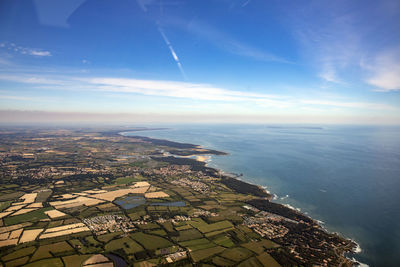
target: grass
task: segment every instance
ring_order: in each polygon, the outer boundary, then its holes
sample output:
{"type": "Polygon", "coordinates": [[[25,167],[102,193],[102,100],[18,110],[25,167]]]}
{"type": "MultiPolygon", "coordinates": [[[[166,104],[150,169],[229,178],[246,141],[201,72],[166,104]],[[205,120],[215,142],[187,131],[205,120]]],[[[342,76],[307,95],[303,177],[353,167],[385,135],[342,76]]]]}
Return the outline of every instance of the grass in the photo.
{"type": "Polygon", "coordinates": [[[119,249],[123,249],[127,255],[136,253],[144,250],[141,246],[130,238],[128,237],[123,237],[125,238],[116,239],[111,241],[105,245],[105,250],[109,252],[111,252],[119,249]]]}
{"type": "Polygon", "coordinates": [[[3,257],[2,258],[3,261],[7,261],[15,259],[26,256],[31,255],[36,249],[36,247],[30,246],[32,247],[23,248],[9,254],[3,257]]]}
{"type": "Polygon", "coordinates": [[[92,255],[88,254],[90,255],[75,255],[67,256],[62,258],[64,262],[66,267],[72,267],[81,266],[82,263],[86,260],[92,256],[92,255]]]}
{"type": "Polygon", "coordinates": [[[213,257],[212,261],[215,265],[220,266],[234,266],[235,264],[235,262],[229,260],[218,256],[214,257],[213,257]]]}
{"type": "Polygon", "coordinates": [[[92,246],[97,246],[102,244],[96,240],[95,240],[93,236],[89,236],[84,239],[92,246]]]}
{"type": "Polygon", "coordinates": [[[165,229],[165,230],[169,232],[173,232],[174,230],[172,223],[168,221],[168,222],[163,223],[162,225],[165,229]]]}
{"type": "Polygon", "coordinates": [[[179,231],[191,229],[193,227],[191,225],[187,224],[182,226],[176,227],[174,228],[179,231]]]}
{"type": "Polygon", "coordinates": [[[122,232],[113,232],[115,233],[110,233],[98,236],[97,239],[101,241],[106,243],[108,242],[115,237],[122,234],[122,232]]]}
{"type": "Polygon", "coordinates": [[[226,221],[222,221],[211,224],[207,224],[207,223],[200,219],[195,220],[189,222],[193,227],[197,228],[200,232],[205,233],[213,232],[216,231],[228,228],[232,228],[234,227],[231,222],[224,220],[226,221]]]}
{"type": "Polygon", "coordinates": [[[242,245],[242,246],[254,252],[255,253],[260,254],[264,252],[265,250],[265,248],[258,242],[251,242],[243,244],[242,245]]]}
{"type": "Polygon", "coordinates": [[[132,239],[133,239],[142,245],[146,249],[153,250],[155,249],[168,247],[174,245],[169,241],[161,237],[153,235],[145,234],[141,232],[139,232],[131,234],[132,239]]]}
{"type": "MultiPolygon", "coordinates": [[[[255,257],[251,257],[253,258],[250,258],[244,261],[237,266],[240,267],[261,267],[265,265],[260,264],[260,263],[255,257]]],[[[266,266],[271,266],[269,265],[268,265],[266,266]]]]}
{"type": "Polygon", "coordinates": [[[7,201],[3,202],[0,202],[0,212],[9,207],[11,203],[11,201],[7,201]]]}
{"type": "Polygon", "coordinates": [[[208,238],[210,238],[218,235],[227,231],[231,230],[233,228],[227,228],[225,229],[216,231],[207,233],[204,235],[208,238]]]}
{"type": "Polygon", "coordinates": [[[71,239],[73,240],[69,240],[69,243],[79,251],[79,253],[84,254],[86,254],[99,252],[103,249],[101,247],[97,247],[89,244],[88,246],[84,246],[82,242],[80,240],[76,239],[71,239]]]}
{"type": "Polygon", "coordinates": [[[264,239],[261,241],[260,242],[262,245],[263,246],[268,249],[271,248],[277,248],[281,246],[272,241],[267,239],[264,239]]]}
{"type": "Polygon", "coordinates": [[[24,266],[29,267],[63,267],[64,265],[60,258],[52,258],[50,259],[46,259],[30,263],[24,266]]]}
{"type": "Polygon", "coordinates": [[[25,256],[25,257],[20,258],[10,261],[6,262],[5,265],[6,267],[11,266],[19,266],[23,265],[28,262],[29,258],[29,256],[25,256]]]}
{"type": "Polygon", "coordinates": [[[220,256],[235,261],[235,262],[239,262],[244,260],[252,256],[253,254],[251,251],[245,248],[241,247],[236,247],[234,248],[228,249],[223,252],[220,256]]]}
{"type": "Polygon", "coordinates": [[[47,190],[45,191],[40,191],[37,196],[35,201],[38,202],[45,202],[52,193],[52,191],[51,190],[47,190]]]}
{"type": "Polygon", "coordinates": [[[212,243],[207,239],[203,238],[199,239],[197,239],[183,242],[179,243],[182,246],[190,249],[193,251],[200,250],[208,248],[215,247],[216,245],[212,243]]]}
{"type": "Polygon", "coordinates": [[[58,220],[56,221],[51,221],[48,226],[50,228],[60,226],[63,224],[63,220],[58,220]]]}
{"type": "Polygon", "coordinates": [[[143,230],[149,230],[158,229],[161,227],[157,224],[153,223],[146,223],[148,224],[144,224],[140,225],[142,224],[137,225],[137,227],[143,230]]]}
{"type": "Polygon", "coordinates": [[[243,244],[241,245],[244,247],[258,254],[262,254],[265,250],[266,249],[275,248],[279,247],[279,245],[270,240],[264,239],[263,240],[256,242],[251,242],[243,244]]]}
{"type": "Polygon", "coordinates": [[[119,177],[121,178],[117,178],[114,182],[114,184],[122,185],[123,184],[128,184],[130,183],[140,181],[136,178],[134,177],[119,177]]]}
{"type": "Polygon", "coordinates": [[[276,261],[273,257],[268,254],[268,253],[265,252],[258,256],[257,255],[257,259],[265,266],[276,267],[281,267],[281,265],[277,262],[276,261]]]}
{"type": "Polygon", "coordinates": [[[235,245],[229,237],[225,236],[220,236],[213,240],[213,241],[215,244],[223,246],[223,247],[227,247],[227,248],[231,247],[235,245]]]}
{"type": "Polygon", "coordinates": [[[11,192],[13,193],[9,193],[3,194],[3,192],[0,196],[0,201],[11,200],[17,199],[18,198],[25,194],[22,192],[11,192]]]}
{"type": "Polygon", "coordinates": [[[52,253],[53,254],[62,254],[73,250],[73,249],[66,241],[62,241],[57,243],[40,246],[32,257],[31,261],[41,260],[40,259],[53,257],[52,253]]]}
{"type": "Polygon", "coordinates": [[[220,253],[225,250],[223,247],[211,247],[213,248],[209,248],[201,250],[194,251],[190,252],[191,258],[192,258],[194,262],[198,262],[204,259],[206,259],[216,254],[220,253]]]}
{"type": "Polygon", "coordinates": [[[18,224],[24,222],[33,222],[38,221],[42,219],[48,219],[48,216],[43,212],[54,209],[51,207],[45,207],[47,208],[42,208],[34,211],[23,214],[5,218],[4,221],[6,225],[11,225],[18,224]]]}
{"type": "Polygon", "coordinates": [[[167,233],[162,229],[157,229],[159,230],[155,230],[148,233],[162,236],[167,236],[167,233]]]}
{"type": "Polygon", "coordinates": [[[179,231],[179,236],[174,238],[176,241],[181,242],[189,240],[198,239],[203,237],[203,236],[198,230],[194,229],[191,229],[187,230],[179,231]]]}

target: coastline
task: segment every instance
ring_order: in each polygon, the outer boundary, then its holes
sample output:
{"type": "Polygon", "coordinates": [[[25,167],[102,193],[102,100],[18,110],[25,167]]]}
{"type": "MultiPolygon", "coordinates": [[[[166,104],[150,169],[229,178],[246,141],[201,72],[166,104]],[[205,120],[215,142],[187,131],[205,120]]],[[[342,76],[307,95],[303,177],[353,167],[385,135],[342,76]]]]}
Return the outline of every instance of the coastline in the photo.
{"type": "Polygon", "coordinates": [[[211,155],[228,155],[227,153],[219,151],[205,149],[198,145],[177,142],[166,140],[133,135],[125,135],[125,133],[134,132],[135,130],[132,131],[125,131],[118,134],[128,137],[138,138],[144,140],[157,144],[173,144],[173,146],[183,147],[191,149],[196,152],[192,154],[179,155],[171,154],[167,158],[185,159],[189,160],[185,163],[197,162],[210,172],[210,169],[213,174],[222,178],[222,184],[224,180],[236,181],[232,183],[237,183],[241,185],[239,191],[231,187],[230,188],[240,193],[255,194],[247,189],[246,188],[248,187],[257,189],[263,192],[264,196],[260,199],[281,208],[285,208],[289,209],[300,216],[306,218],[319,227],[327,234],[340,238],[349,242],[346,250],[339,255],[348,261],[346,266],[369,266],[354,259],[354,254],[359,254],[362,250],[359,244],[352,239],[344,236],[343,234],[335,232],[331,232],[323,226],[324,222],[314,219],[307,214],[302,212],[299,208],[294,207],[288,204],[283,204],[271,201],[278,199],[277,195],[272,193],[266,189],[268,187],[250,183],[239,178],[244,175],[233,174],[225,172],[219,168],[209,167],[208,164],[211,159],[211,155]],[[207,155],[207,160],[200,156],[200,160],[198,160],[199,155],[207,155]]]}

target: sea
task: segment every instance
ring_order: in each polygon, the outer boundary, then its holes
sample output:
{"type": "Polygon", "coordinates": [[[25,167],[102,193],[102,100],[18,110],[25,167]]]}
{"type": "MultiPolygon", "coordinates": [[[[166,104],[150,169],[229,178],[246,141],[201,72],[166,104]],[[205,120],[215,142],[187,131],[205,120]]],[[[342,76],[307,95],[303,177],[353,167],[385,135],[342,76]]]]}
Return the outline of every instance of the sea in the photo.
{"type": "Polygon", "coordinates": [[[330,232],[336,232],[359,243],[358,252],[347,256],[356,260],[363,266],[374,266],[383,267],[400,266],[400,127],[394,126],[307,125],[256,125],[180,124],[178,125],[146,125],[150,127],[167,127],[162,130],[140,131],[125,133],[127,135],[137,135],[201,145],[206,148],[228,152],[227,156],[212,156],[207,160],[208,166],[217,168],[227,173],[243,174],[239,179],[265,187],[270,193],[275,195],[275,201],[299,210],[317,220],[330,232]]]}

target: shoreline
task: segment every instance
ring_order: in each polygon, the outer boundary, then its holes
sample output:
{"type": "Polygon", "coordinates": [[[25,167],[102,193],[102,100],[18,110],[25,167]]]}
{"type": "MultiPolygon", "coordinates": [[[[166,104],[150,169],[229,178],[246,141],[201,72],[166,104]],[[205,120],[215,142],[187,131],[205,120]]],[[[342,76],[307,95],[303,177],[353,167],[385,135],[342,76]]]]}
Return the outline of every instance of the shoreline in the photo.
{"type": "MultiPolygon", "coordinates": [[[[243,174],[240,175],[232,173],[228,173],[217,167],[216,168],[207,166],[212,155],[228,155],[228,153],[223,152],[214,150],[210,150],[206,149],[199,145],[190,144],[186,143],[182,143],[161,139],[153,138],[142,136],[136,136],[124,135],[127,133],[136,131],[134,130],[132,131],[125,131],[117,134],[127,137],[141,138],[146,139],[146,141],[166,142],[170,142],[176,144],[181,144],[191,146],[192,149],[195,148],[197,152],[196,154],[186,155],[185,156],[170,154],[169,158],[170,157],[179,158],[184,158],[192,160],[202,164],[208,169],[213,170],[215,174],[224,179],[233,179],[241,183],[241,184],[256,187],[264,192],[268,196],[261,198],[269,202],[289,209],[298,214],[307,218],[320,227],[326,234],[333,235],[337,236],[345,240],[350,241],[350,251],[344,252],[342,256],[343,257],[351,262],[352,265],[357,266],[370,266],[360,262],[354,258],[355,254],[358,254],[362,252],[362,249],[359,243],[352,239],[353,238],[346,237],[342,234],[337,232],[332,232],[324,227],[325,222],[315,219],[314,219],[306,213],[302,212],[300,208],[294,207],[288,204],[284,204],[271,201],[278,199],[277,195],[267,190],[267,186],[263,186],[239,179],[243,174]],[[198,155],[207,155],[209,160],[196,160],[198,155]],[[210,151],[218,153],[205,153],[210,151]],[[190,157],[195,157],[194,159],[190,157]]],[[[246,193],[251,194],[251,191],[246,193]]]]}

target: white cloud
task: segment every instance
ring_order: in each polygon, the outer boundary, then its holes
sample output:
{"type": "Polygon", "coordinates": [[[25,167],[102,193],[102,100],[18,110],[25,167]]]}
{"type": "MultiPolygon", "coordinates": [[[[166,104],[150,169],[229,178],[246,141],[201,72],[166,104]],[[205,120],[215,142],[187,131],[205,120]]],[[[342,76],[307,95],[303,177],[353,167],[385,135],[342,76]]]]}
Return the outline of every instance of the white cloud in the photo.
{"type": "Polygon", "coordinates": [[[7,49],[7,50],[12,52],[21,54],[26,55],[28,55],[40,57],[45,57],[52,56],[51,52],[46,50],[30,48],[26,47],[19,46],[14,43],[1,43],[0,46],[0,48],[7,49]]]}
{"type": "Polygon", "coordinates": [[[51,56],[51,52],[47,51],[44,51],[34,50],[33,49],[28,51],[30,55],[37,56],[51,56]]]}
{"type": "Polygon", "coordinates": [[[367,70],[370,74],[366,81],[369,84],[378,87],[377,91],[400,91],[400,48],[397,49],[386,51],[378,55],[372,64],[361,64],[362,67],[367,70]]]}
{"type": "Polygon", "coordinates": [[[358,102],[347,100],[338,100],[333,97],[325,97],[305,99],[284,95],[231,90],[207,84],[161,80],[149,80],[126,78],[104,77],[83,77],[60,75],[49,75],[39,74],[35,75],[22,73],[17,75],[0,75],[0,80],[4,80],[21,83],[31,84],[33,88],[39,89],[56,90],[72,90],[78,93],[87,92],[94,92],[99,93],[103,92],[104,97],[110,92],[123,95],[136,94],[147,96],[164,97],[201,101],[202,104],[223,103],[247,107],[251,110],[268,111],[275,112],[279,110],[283,112],[295,112],[305,108],[319,108],[327,111],[331,111],[335,108],[344,111],[349,111],[352,109],[362,110],[389,111],[398,111],[399,109],[387,104],[368,102],[358,102]]]}
{"type": "Polygon", "coordinates": [[[92,78],[85,81],[94,85],[95,85],[97,89],[104,91],[120,92],[127,93],[137,93],[146,95],[163,96],[181,98],[186,98],[199,100],[220,101],[243,101],[266,102],[278,104],[283,104],[275,99],[283,97],[264,94],[252,93],[223,89],[206,84],[200,84],[184,82],[169,81],[144,80],[120,78],[92,78]]]}
{"type": "Polygon", "coordinates": [[[341,82],[337,76],[336,69],[329,64],[325,64],[325,65],[322,69],[321,73],[319,74],[319,78],[320,77],[326,81],[329,82],[337,83],[341,83],[341,82]]]}

